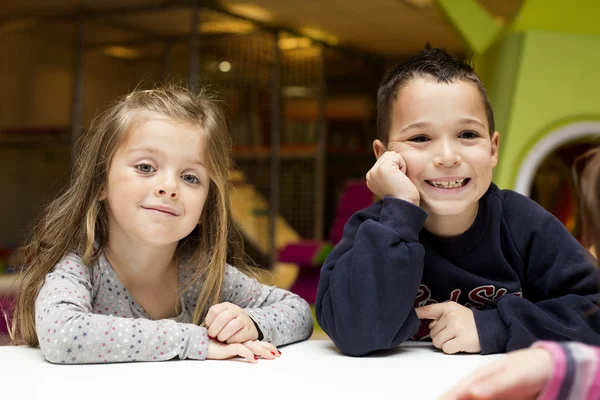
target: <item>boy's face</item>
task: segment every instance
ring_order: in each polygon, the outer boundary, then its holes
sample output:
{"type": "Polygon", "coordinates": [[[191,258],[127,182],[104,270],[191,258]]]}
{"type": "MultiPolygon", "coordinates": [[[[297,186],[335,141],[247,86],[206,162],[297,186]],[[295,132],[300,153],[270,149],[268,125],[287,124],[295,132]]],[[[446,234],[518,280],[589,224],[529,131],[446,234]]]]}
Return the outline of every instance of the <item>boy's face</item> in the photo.
{"type": "MultiPolygon", "coordinates": [[[[492,179],[492,169],[497,165],[499,136],[495,131],[490,139],[488,122],[483,101],[479,92],[474,84],[463,81],[458,81],[448,84],[422,78],[413,80],[401,89],[393,105],[387,150],[394,151],[402,156],[407,166],[406,174],[417,188],[421,196],[420,205],[429,212],[430,218],[455,216],[474,217],[478,206],[478,201],[488,189],[492,179]]],[[[377,139],[374,143],[375,154],[378,158],[387,148],[377,139]]]]}

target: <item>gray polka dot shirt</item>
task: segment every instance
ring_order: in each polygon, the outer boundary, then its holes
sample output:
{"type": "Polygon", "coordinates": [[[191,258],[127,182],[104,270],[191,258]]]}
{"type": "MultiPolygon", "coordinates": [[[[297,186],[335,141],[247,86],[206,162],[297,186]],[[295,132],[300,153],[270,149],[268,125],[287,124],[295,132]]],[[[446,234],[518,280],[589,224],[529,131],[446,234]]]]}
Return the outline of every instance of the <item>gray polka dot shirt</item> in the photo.
{"type": "MultiPolygon", "coordinates": [[[[175,358],[204,360],[206,356],[208,345],[207,330],[191,322],[201,284],[194,284],[181,298],[181,313],[174,319],[152,320],[126,289],[104,256],[100,257],[96,264],[89,269],[75,253],[68,253],[47,277],[36,301],[36,327],[41,350],[47,360],[54,363],[94,363],[167,360],[175,358]]],[[[296,294],[271,286],[263,285],[227,264],[222,293],[222,302],[230,302],[239,306],[251,317],[263,334],[263,340],[278,346],[307,339],[313,331],[313,318],[308,304],[296,294]]],[[[179,268],[179,282],[186,282],[190,275],[183,259],[179,268]]]]}

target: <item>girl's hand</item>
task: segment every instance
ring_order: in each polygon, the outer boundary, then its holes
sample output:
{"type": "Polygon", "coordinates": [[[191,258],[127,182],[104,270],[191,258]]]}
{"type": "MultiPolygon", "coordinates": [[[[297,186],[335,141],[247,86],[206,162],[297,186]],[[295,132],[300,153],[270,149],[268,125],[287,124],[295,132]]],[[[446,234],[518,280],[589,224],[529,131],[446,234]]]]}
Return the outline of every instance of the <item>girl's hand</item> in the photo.
{"type": "Polygon", "coordinates": [[[521,400],[537,398],[552,375],[552,365],[553,361],[551,353],[547,350],[542,348],[530,348],[509,353],[506,357],[491,363],[481,368],[472,375],[463,380],[442,396],[439,400],[475,400],[482,399],[489,400],[502,399],[521,400]]]}
{"type": "Polygon", "coordinates": [[[377,160],[372,168],[366,173],[367,186],[375,195],[382,199],[385,196],[392,196],[412,203],[418,206],[420,205],[420,194],[418,190],[411,180],[407,176],[407,167],[405,162],[401,155],[393,151],[385,151],[377,160]]]}
{"type": "Polygon", "coordinates": [[[253,320],[246,314],[242,308],[232,303],[225,302],[214,305],[210,308],[207,314],[204,322],[207,328],[209,337],[214,338],[222,342],[229,343],[243,343],[252,340],[256,340],[260,337],[253,320]]]}
{"type": "Polygon", "coordinates": [[[233,358],[238,356],[244,358],[249,362],[256,363],[259,356],[265,359],[273,359],[280,356],[281,352],[276,347],[269,343],[258,341],[248,341],[244,343],[236,343],[230,344],[219,342],[211,338],[209,342],[207,355],[206,359],[210,359],[221,360],[233,358]]]}

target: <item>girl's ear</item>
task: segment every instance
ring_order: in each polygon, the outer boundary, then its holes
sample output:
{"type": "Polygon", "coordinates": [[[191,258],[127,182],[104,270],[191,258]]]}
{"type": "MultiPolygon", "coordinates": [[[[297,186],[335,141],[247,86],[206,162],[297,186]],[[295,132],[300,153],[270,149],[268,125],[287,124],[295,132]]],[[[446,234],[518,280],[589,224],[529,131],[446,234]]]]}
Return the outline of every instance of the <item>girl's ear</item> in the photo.
{"type": "Polygon", "coordinates": [[[100,191],[98,198],[98,201],[102,201],[106,199],[105,191],[104,186],[103,186],[100,191]]]}

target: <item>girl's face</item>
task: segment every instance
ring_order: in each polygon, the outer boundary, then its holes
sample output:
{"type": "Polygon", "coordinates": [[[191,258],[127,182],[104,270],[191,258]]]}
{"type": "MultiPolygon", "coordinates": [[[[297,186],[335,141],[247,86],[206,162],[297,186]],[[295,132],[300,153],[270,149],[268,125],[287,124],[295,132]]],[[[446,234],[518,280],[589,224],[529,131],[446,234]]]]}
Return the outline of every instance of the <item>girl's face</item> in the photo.
{"type": "Polygon", "coordinates": [[[135,127],[129,134],[126,141],[119,147],[110,165],[106,186],[99,198],[107,202],[108,216],[108,230],[111,243],[118,239],[119,246],[125,246],[129,243],[138,245],[155,246],[172,245],[188,235],[199,222],[208,193],[210,182],[206,166],[206,158],[202,131],[196,126],[184,123],[176,123],[165,118],[154,117],[135,127]]]}

